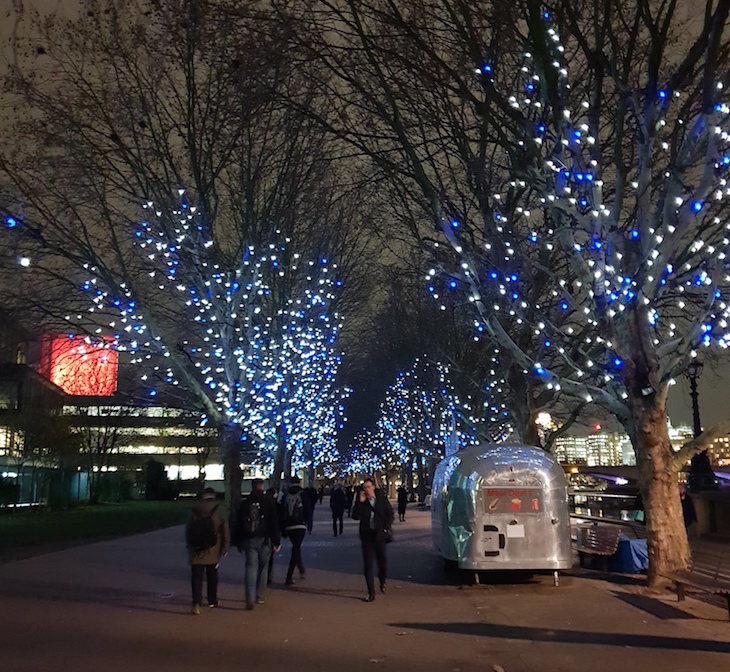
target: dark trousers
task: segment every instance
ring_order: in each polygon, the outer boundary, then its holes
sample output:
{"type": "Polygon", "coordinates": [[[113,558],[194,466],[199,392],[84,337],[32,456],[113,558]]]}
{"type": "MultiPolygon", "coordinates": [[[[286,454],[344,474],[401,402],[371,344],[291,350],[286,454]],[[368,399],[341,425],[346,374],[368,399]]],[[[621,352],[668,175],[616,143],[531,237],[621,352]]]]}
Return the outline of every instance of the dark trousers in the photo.
{"type": "Polygon", "coordinates": [[[339,521],[339,534],[343,534],[343,523],[344,511],[333,511],[332,516],[333,530],[334,536],[338,536],[338,529],[337,525],[339,521]]]}
{"type": "Polygon", "coordinates": [[[217,604],[218,569],[216,565],[199,565],[193,564],[191,568],[192,601],[193,605],[198,605],[202,604],[202,592],[204,575],[206,576],[207,592],[207,596],[208,604],[217,604]]]}
{"type": "Polygon", "coordinates": [[[301,548],[306,532],[304,529],[295,529],[293,530],[288,530],[288,535],[292,545],[291,557],[290,560],[286,579],[287,583],[291,582],[295,568],[298,568],[302,576],[305,572],[302,560],[301,548]]]}
{"type": "Polygon", "coordinates": [[[268,572],[268,576],[267,585],[271,585],[273,580],[273,571],[275,552],[274,554],[273,549],[269,559],[268,572]]]}
{"type": "Polygon", "coordinates": [[[386,544],[383,540],[377,539],[376,534],[374,530],[368,530],[365,535],[361,538],[364,567],[364,572],[369,596],[373,597],[375,594],[373,568],[373,560],[377,562],[379,580],[382,587],[385,583],[387,578],[387,567],[386,544]]]}
{"type": "Polygon", "coordinates": [[[407,503],[399,503],[398,505],[398,509],[399,519],[401,522],[405,521],[405,518],[407,503]]]}

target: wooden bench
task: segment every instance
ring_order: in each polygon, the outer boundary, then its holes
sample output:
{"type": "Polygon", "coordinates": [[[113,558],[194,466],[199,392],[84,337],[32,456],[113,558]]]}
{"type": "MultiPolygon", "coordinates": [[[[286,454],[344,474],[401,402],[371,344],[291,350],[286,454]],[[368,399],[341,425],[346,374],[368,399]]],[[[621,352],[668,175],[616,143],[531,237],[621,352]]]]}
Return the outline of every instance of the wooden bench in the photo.
{"type": "Polygon", "coordinates": [[[666,573],[662,576],[673,581],[676,586],[678,601],[683,601],[685,597],[685,585],[702,592],[724,597],[727,602],[728,614],[730,619],[730,557],[725,545],[707,542],[698,544],[692,551],[690,567],[686,570],[672,573],[666,573]]]}
{"type": "Polygon", "coordinates": [[[585,560],[586,556],[597,557],[601,558],[605,569],[608,570],[608,558],[616,553],[619,542],[619,538],[621,531],[619,527],[611,525],[600,526],[596,523],[583,525],[578,528],[576,544],[581,568],[585,566],[585,560]]]}

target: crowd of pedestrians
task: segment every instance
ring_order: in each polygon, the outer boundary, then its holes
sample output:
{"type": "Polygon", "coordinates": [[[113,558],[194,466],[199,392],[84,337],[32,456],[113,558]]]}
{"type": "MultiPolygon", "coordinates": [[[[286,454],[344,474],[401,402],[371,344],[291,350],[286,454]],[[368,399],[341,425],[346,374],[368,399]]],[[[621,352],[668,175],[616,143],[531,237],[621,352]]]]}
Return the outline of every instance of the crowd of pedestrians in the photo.
{"type": "MultiPolygon", "coordinates": [[[[271,586],[275,554],[280,551],[282,538],[289,539],[291,550],[285,582],[286,586],[293,586],[296,570],[300,579],[307,577],[302,556],[302,546],[307,534],[312,534],[315,505],[324,503],[324,487],[302,489],[298,477],[292,477],[287,488],[282,493],[271,487],[265,493],[263,479],[253,479],[251,493],[243,498],[231,530],[224,505],[216,500],[215,490],[206,488],[200,500],[192,507],[185,531],[186,544],[191,568],[192,614],[200,614],[203,597],[203,581],[207,586],[207,602],[209,609],[217,606],[218,566],[233,544],[245,557],[245,588],[246,610],[265,603],[267,586],[271,586]]],[[[377,567],[380,591],[385,593],[387,578],[387,544],[392,540],[393,508],[384,493],[376,488],[373,479],[368,478],[357,488],[336,483],[329,496],[334,538],[344,532],[344,514],[358,521],[367,593],[365,603],[375,600],[374,563],[377,567]]],[[[407,498],[406,488],[400,488],[398,494],[399,520],[404,521],[407,498]]]]}

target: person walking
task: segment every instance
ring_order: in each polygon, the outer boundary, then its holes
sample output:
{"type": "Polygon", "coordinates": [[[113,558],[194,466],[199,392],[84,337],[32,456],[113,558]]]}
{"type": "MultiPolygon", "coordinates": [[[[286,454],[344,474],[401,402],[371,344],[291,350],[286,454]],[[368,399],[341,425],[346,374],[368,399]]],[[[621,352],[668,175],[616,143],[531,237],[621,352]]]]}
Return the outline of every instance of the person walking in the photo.
{"type": "Polygon", "coordinates": [[[292,548],[286,579],[286,586],[293,586],[293,579],[294,569],[298,567],[301,578],[305,578],[306,574],[302,559],[301,548],[307,529],[307,507],[310,506],[308,497],[299,484],[301,480],[297,477],[292,477],[290,486],[282,501],[281,508],[282,508],[281,517],[285,536],[289,538],[292,548]]]}
{"type": "Polygon", "coordinates": [[[338,522],[339,524],[339,534],[343,534],[343,522],[344,512],[346,508],[346,496],[341,484],[337,483],[334,487],[330,496],[330,506],[332,513],[333,534],[336,538],[338,535],[338,522]]]}
{"type": "Polygon", "coordinates": [[[310,484],[306,489],[302,491],[302,496],[304,501],[307,506],[305,506],[306,522],[306,528],[311,535],[314,527],[313,526],[314,510],[319,498],[317,490],[310,484]]]}
{"type": "Polygon", "coordinates": [[[348,485],[345,490],[345,493],[347,505],[346,506],[348,517],[351,517],[353,502],[354,494],[352,486],[348,485]]]}
{"type": "Polygon", "coordinates": [[[323,502],[324,495],[325,493],[325,489],[323,485],[319,485],[321,486],[317,489],[318,497],[318,503],[321,505],[323,502]]]}
{"type": "MultiPolygon", "coordinates": [[[[277,521],[280,529],[281,527],[278,514],[279,509],[278,506],[278,492],[276,488],[272,487],[266,490],[266,496],[271,499],[277,511],[277,521]]],[[[271,553],[269,561],[268,570],[267,586],[271,586],[273,581],[273,570],[275,555],[275,553],[271,553]]]]}
{"type": "Polygon", "coordinates": [[[199,615],[202,602],[203,579],[206,579],[208,607],[212,608],[218,605],[217,589],[218,583],[218,568],[221,557],[227,554],[230,544],[229,525],[220,503],[215,501],[216,493],[212,488],[205,488],[201,500],[193,504],[185,529],[186,545],[191,568],[192,606],[191,614],[199,615]]]}
{"type": "Polygon", "coordinates": [[[408,501],[408,495],[407,491],[405,487],[401,485],[397,491],[397,499],[399,519],[400,522],[405,522],[405,517],[408,501]]]}
{"type": "Polygon", "coordinates": [[[245,581],[246,609],[253,610],[255,603],[264,605],[270,557],[280,549],[280,530],[275,502],[264,494],[263,479],[253,479],[251,494],[241,502],[237,523],[237,540],[239,552],[244,552],[246,557],[245,581]]]}
{"type": "Polygon", "coordinates": [[[365,576],[368,594],[364,601],[371,602],[375,599],[373,568],[373,561],[377,561],[380,592],[385,594],[387,577],[387,562],[386,545],[392,540],[392,526],[394,518],[394,513],[392,507],[382,491],[376,489],[373,479],[367,477],[363,483],[362,488],[354,505],[352,518],[359,521],[359,532],[361,541],[365,576]]]}

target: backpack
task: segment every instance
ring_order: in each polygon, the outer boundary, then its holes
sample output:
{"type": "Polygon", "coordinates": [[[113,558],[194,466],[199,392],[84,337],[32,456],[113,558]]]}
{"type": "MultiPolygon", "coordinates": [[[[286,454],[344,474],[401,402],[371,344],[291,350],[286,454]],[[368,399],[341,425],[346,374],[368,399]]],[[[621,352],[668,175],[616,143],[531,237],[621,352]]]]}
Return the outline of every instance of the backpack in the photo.
{"type": "Polygon", "coordinates": [[[190,523],[188,529],[187,540],[188,546],[196,552],[204,552],[216,546],[218,542],[218,538],[216,524],[213,515],[218,508],[218,504],[209,512],[196,513],[190,523]]]}
{"type": "Polygon", "coordinates": [[[296,493],[287,494],[284,501],[285,517],[285,526],[290,527],[300,525],[305,525],[305,519],[304,508],[300,491],[296,493]]]}
{"type": "Polygon", "coordinates": [[[261,502],[248,500],[247,515],[242,516],[239,524],[240,536],[245,537],[261,536],[261,532],[263,528],[263,519],[261,502]]]}

